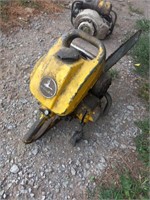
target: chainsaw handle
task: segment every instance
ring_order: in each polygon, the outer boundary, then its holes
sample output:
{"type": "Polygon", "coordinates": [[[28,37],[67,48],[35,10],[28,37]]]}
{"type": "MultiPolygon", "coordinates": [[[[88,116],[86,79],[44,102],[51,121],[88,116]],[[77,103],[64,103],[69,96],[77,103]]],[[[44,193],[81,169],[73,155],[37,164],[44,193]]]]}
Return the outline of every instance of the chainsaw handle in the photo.
{"type": "Polygon", "coordinates": [[[79,38],[83,39],[87,41],[93,45],[98,48],[98,53],[95,59],[96,59],[100,62],[101,61],[101,57],[105,54],[105,48],[103,44],[102,45],[101,41],[94,37],[86,33],[81,30],[75,29],[77,30],[74,30],[67,34],[62,37],[62,45],[65,47],[70,47],[71,43],[74,39],[79,38]],[[102,48],[103,50],[104,53],[102,53],[102,48]]]}

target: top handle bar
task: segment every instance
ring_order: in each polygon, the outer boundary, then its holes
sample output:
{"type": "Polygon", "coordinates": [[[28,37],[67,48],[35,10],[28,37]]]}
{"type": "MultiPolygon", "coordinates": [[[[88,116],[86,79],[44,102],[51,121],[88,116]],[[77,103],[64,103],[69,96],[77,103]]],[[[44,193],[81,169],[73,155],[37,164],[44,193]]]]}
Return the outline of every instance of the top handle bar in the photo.
{"type": "Polygon", "coordinates": [[[98,48],[98,53],[95,59],[96,59],[100,62],[102,58],[102,56],[103,58],[105,54],[106,56],[106,51],[104,46],[101,42],[101,41],[94,37],[80,30],[76,29],[77,30],[74,30],[67,34],[62,37],[62,45],[66,47],[70,47],[72,41],[77,38],[80,38],[90,43],[96,47],[98,48]]]}

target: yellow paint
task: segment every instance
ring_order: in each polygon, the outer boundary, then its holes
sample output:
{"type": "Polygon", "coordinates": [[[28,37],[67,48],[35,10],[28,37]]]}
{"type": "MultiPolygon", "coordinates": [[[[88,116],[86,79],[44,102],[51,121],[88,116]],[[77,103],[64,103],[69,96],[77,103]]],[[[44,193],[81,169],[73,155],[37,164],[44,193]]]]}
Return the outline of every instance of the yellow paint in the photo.
{"type": "Polygon", "coordinates": [[[91,60],[86,60],[82,58],[75,62],[69,63],[62,61],[56,57],[56,53],[61,49],[62,45],[62,39],[60,38],[56,44],[50,49],[48,53],[41,58],[36,64],[30,78],[30,88],[31,92],[40,103],[44,107],[50,110],[54,113],[61,116],[65,116],[74,111],[74,110],[85,96],[89,90],[93,86],[103,70],[105,55],[105,50],[101,47],[99,51],[98,55],[95,59],[91,60]],[[43,96],[39,88],[42,79],[47,76],[51,77],[56,80],[57,86],[57,92],[55,96],[49,99],[43,96]],[[99,65],[98,57],[101,57],[99,65]]]}
{"type": "Polygon", "coordinates": [[[108,14],[109,14],[111,7],[111,3],[110,2],[106,2],[103,0],[99,0],[98,7],[101,9],[102,13],[107,15],[108,14]]]}
{"type": "MultiPolygon", "coordinates": [[[[92,116],[92,112],[90,112],[85,116],[84,121],[84,123],[88,123],[89,121],[93,122],[94,121],[92,116]]],[[[77,115],[77,116],[81,122],[83,117],[82,113],[78,114],[77,115]]]]}
{"type": "Polygon", "coordinates": [[[101,8],[103,7],[104,3],[104,1],[103,0],[99,0],[99,2],[98,7],[101,8]]]}

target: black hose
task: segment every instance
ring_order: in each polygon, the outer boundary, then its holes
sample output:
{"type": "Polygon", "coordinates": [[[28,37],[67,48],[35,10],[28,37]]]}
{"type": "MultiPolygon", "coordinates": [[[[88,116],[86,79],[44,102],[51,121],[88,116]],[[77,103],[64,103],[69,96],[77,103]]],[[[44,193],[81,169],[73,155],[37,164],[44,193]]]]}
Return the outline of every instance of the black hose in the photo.
{"type": "MultiPolygon", "coordinates": [[[[112,33],[117,20],[117,13],[113,10],[111,12],[114,14],[114,20],[112,20],[112,25],[110,29],[110,33],[109,33],[109,36],[112,33]]],[[[113,16],[112,19],[113,19],[113,16]]],[[[112,16],[112,15],[111,16],[112,16]]]]}

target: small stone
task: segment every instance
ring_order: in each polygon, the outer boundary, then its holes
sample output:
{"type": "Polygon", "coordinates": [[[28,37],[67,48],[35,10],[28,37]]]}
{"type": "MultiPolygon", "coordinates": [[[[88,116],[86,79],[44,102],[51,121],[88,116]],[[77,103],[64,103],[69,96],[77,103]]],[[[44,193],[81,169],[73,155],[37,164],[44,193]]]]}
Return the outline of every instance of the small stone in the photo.
{"type": "Polygon", "coordinates": [[[33,13],[34,9],[32,8],[27,7],[26,9],[25,7],[25,11],[31,14],[33,13]]]}
{"type": "Polygon", "coordinates": [[[69,182],[68,181],[64,181],[66,182],[63,182],[63,185],[66,189],[67,187],[69,182]]]}
{"type": "Polygon", "coordinates": [[[6,194],[4,192],[3,197],[4,200],[6,198],[6,194]]]}
{"type": "Polygon", "coordinates": [[[103,170],[104,169],[104,165],[102,163],[98,163],[98,165],[97,166],[99,170],[103,170]]]}
{"type": "Polygon", "coordinates": [[[84,143],[87,144],[88,144],[88,140],[84,140],[84,143]]]}
{"type": "Polygon", "coordinates": [[[52,30],[53,29],[49,28],[45,31],[45,34],[50,34],[52,30]]]}
{"type": "Polygon", "coordinates": [[[9,183],[7,186],[7,191],[10,187],[11,189],[12,184],[13,183],[9,183]]]}
{"type": "Polygon", "coordinates": [[[1,197],[4,193],[4,190],[0,191],[0,195],[1,197]]]}
{"type": "Polygon", "coordinates": [[[87,162],[85,166],[88,170],[90,167],[90,166],[87,162]]]}
{"type": "Polygon", "coordinates": [[[46,196],[42,196],[41,200],[45,200],[46,196]]]}
{"type": "Polygon", "coordinates": [[[11,167],[10,171],[11,173],[15,173],[14,174],[19,172],[19,169],[17,165],[15,164],[11,167]]]}
{"type": "Polygon", "coordinates": [[[105,163],[106,162],[104,157],[101,157],[100,161],[102,162],[100,163],[105,163]]]}
{"type": "Polygon", "coordinates": [[[44,174],[44,172],[41,172],[40,175],[43,176],[44,174]]]}
{"type": "Polygon", "coordinates": [[[127,148],[127,146],[123,144],[121,144],[120,148],[125,149],[127,148]]]}
{"type": "Polygon", "coordinates": [[[22,189],[19,191],[23,194],[27,194],[29,192],[27,190],[23,189],[22,189]]]}
{"type": "Polygon", "coordinates": [[[72,167],[71,169],[71,173],[74,177],[76,174],[76,172],[74,168],[72,167]]]}
{"type": "Polygon", "coordinates": [[[21,171],[17,174],[20,176],[22,176],[22,171],[21,171]]]}
{"type": "Polygon", "coordinates": [[[80,147],[77,147],[77,150],[80,151],[81,150],[80,147]]]}
{"type": "Polygon", "coordinates": [[[33,122],[30,122],[27,124],[27,128],[31,128],[31,127],[33,124],[33,122]]]}
{"type": "Polygon", "coordinates": [[[31,193],[32,189],[30,188],[28,189],[29,193],[31,193]]]}
{"type": "Polygon", "coordinates": [[[66,165],[62,164],[62,167],[65,168],[65,166],[66,165]]]}
{"type": "Polygon", "coordinates": [[[27,104],[28,103],[27,99],[21,99],[21,103],[23,104],[27,104]]]}
{"type": "Polygon", "coordinates": [[[134,107],[129,105],[128,107],[127,105],[127,109],[133,111],[134,109],[134,107]]]}
{"type": "Polygon", "coordinates": [[[76,161],[76,166],[81,166],[81,164],[79,160],[76,161]]]}
{"type": "Polygon", "coordinates": [[[30,193],[30,197],[33,198],[35,195],[32,193],[30,193]]]}
{"type": "Polygon", "coordinates": [[[32,150],[32,154],[35,155],[37,155],[38,151],[38,150],[37,146],[36,148],[32,150]]]}
{"type": "Polygon", "coordinates": [[[8,127],[6,128],[9,130],[11,130],[15,127],[11,124],[10,124],[6,126],[8,127]]]}
{"type": "Polygon", "coordinates": [[[60,191],[60,189],[58,188],[54,190],[56,191],[54,192],[59,193],[60,191]]]}

